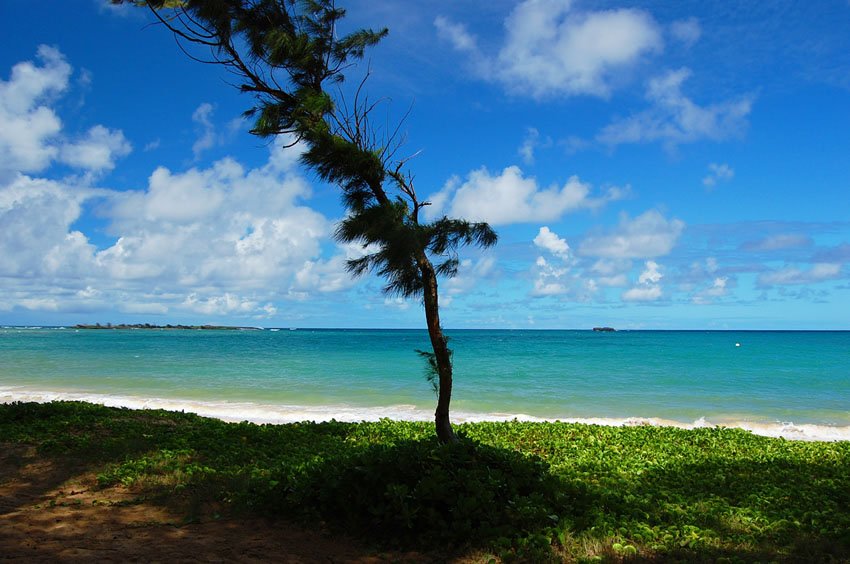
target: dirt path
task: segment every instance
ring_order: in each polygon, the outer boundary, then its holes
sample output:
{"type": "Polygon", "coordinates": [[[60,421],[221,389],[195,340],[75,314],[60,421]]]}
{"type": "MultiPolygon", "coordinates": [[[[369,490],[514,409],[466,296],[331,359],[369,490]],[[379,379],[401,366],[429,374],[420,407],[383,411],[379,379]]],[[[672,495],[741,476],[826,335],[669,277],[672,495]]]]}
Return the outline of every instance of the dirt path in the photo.
{"type": "Polygon", "coordinates": [[[138,498],[123,488],[96,489],[95,473],[70,461],[50,461],[37,458],[32,450],[16,446],[2,445],[0,452],[0,560],[27,562],[251,562],[323,563],[342,562],[372,563],[387,562],[431,562],[436,559],[417,553],[379,553],[368,549],[349,539],[303,529],[288,523],[268,522],[261,519],[217,520],[181,525],[185,515],[138,498]]]}

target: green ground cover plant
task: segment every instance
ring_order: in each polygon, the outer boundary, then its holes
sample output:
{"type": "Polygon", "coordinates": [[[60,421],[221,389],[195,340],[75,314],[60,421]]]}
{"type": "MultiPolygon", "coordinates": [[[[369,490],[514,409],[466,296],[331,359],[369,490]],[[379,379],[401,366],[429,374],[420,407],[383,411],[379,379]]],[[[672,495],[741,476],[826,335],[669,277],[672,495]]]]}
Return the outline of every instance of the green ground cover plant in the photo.
{"type": "Polygon", "coordinates": [[[658,427],[608,427],[560,423],[481,423],[460,425],[458,444],[438,444],[431,424],[384,420],[372,423],[303,423],[284,425],[229,423],[184,413],[108,408],[87,403],[57,402],[47,404],[19,403],[0,405],[0,443],[33,445],[43,457],[73,458],[96,471],[99,487],[126,486],[153,502],[185,501],[195,520],[212,511],[236,515],[246,512],[301,520],[312,527],[320,523],[381,545],[424,550],[482,548],[503,560],[540,561],[648,560],[681,561],[847,561],[850,557],[850,443],[797,442],[760,437],[741,430],[717,428],[686,430],[658,427]]]}

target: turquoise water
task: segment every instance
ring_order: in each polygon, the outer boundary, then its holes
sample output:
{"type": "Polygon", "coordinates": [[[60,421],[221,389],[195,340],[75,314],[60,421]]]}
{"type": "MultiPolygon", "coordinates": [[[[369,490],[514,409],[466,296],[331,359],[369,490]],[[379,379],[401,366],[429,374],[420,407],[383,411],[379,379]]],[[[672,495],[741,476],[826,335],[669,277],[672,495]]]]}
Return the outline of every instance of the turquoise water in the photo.
{"type": "MultiPolygon", "coordinates": [[[[850,332],[754,332],[622,331],[448,331],[455,354],[454,418],[458,420],[521,418],[584,420],[606,423],[645,422],[691,425],[716,424],[735,425],[771,434],[841,437],[850,429],[850,332]]],[[[424,330],[284,330],[276,331],[96,330],[0,328],[0,401],[67,397],[116,404],[184,409],[226,418],[271,421],[332,418],[354,420],[382,417],[429,419],[436,399],[424,378],[424,365],[413,349],[429,346],[424,330]]]]}

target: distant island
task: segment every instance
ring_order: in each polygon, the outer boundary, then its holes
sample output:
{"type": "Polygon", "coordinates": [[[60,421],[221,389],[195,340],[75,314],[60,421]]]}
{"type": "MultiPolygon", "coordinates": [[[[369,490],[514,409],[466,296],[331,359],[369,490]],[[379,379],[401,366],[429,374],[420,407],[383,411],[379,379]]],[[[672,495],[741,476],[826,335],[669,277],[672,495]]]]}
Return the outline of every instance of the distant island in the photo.
{"type": "Polygon", "coordinates": [[[170,324],[166,325],[155,325],[147,323],[141,324],[118,324],[114,325],[110,323],[104,324],[97,323],[95,324],[78,324],[73,327],[76,329],[110,330],[145,329],[161,329],[184,330],[262,330],[261,328],[255,327],[228,326],[206,325],[181,325],[183,324],[174,325],[170,324]]]}
{"type": "Polygon", "coordinates": [[[612,327],[595,327],[594,326],[593,331],[598,332],[614,332],[617,330],[612,327]]]}

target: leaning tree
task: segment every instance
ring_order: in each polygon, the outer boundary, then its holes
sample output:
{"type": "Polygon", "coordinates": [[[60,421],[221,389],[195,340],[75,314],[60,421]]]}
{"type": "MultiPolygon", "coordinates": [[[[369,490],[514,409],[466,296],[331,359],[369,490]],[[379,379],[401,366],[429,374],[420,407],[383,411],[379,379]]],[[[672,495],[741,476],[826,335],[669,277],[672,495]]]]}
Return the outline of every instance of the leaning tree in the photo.
{"type": "Polygon", "coordinates": [[[348,261],[347,268],[356,276],[372,271],[385,279],[384,293],[422,300],[432,351],[421,352],[433,373],[438,400],[435,416],[436,434],[442,443],[456,440],[449,417],[452,386],[452,354],[440,323],[438,277],[454,277],[459,266],[458,249],[469,244],[486,248],[495,244],[498,236],[488,224],[445,217],[426,222],[419,212],[430,203],[418,197],[412,174],[406,168],[408,159],[396,158],[399,147],[398,130],[389,133],[375,126],[372,115],[378,105],[370,101],[364,90],[365,76],[347,97],[341,88],[347,71],[363,58],[365,49],[378,43],[389,32],[363,29],[339,38],[337,24],[346,13],[331,0],[112,0],[116,3],[131,2],[149,7],[157,20],[174,34],[182,50],[191,58],[220,65],[238,77],[240,91],[254,96],[254,104],[245,114],[255,120],[251,133],[265,138],[284,134],[304,148],[300,160],[323,179],[340,187],[347,214],[336,228],[335,236],[340,242],[361,244],[366,255],[348,261]]]}

